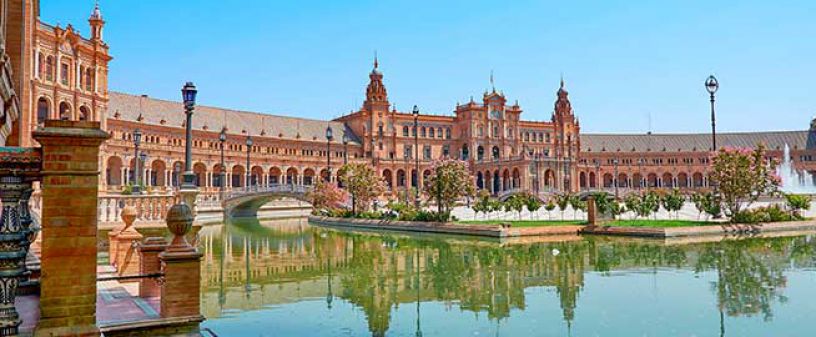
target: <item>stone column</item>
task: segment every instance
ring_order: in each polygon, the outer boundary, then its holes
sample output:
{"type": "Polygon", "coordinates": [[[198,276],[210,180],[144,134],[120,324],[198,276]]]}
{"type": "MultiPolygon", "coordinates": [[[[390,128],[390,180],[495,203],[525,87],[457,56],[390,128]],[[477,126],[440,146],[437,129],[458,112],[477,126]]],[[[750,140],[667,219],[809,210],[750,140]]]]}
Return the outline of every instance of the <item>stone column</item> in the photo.
{"type": "Polygon", "coordinates": [[[1,176],[0,181],[0,200],[2,200],[2,216],[0,216],[0,230],[4,234],[0,241],[0,254],[2,254],[2,263],[0,269],[0,336],[17,336],[19,326],[22,322],[15,307],[15,297],[19,283],[25,272],[25,266],[24,261],[26,256],[27,232],[23,227],[21,220],[20,200],[25,189],[30,188],[30,182],[27,187],[20,176],[1,176]]]}
{"type": "Polygon", "coordinates": [[[110,136],[100,128],[100,123],[91,121],[70,121],[48,120],[44,127],[34,131],[33,138],[42,145],[43,157],[42,184],[41,283],[40,306],[41,316],[34,336],[100,336],[96,324],[97,207],[99,177],[98,148],[110,136]]]}
{"type": "Polygon", "coordinates": [[[202,255],[197,249],[188,243],[185,236],[192,228],[193,217],[192,210],[185,204],[176,204],[168,211],[167,220],[168,229],[174,236],[172,241],[165,251],[159,254],[164,278],[161,288],[160,313],[163,318],[176,317],[192,317],[196,319],[203,319],[200,313],[200,262],[202,255]]]}

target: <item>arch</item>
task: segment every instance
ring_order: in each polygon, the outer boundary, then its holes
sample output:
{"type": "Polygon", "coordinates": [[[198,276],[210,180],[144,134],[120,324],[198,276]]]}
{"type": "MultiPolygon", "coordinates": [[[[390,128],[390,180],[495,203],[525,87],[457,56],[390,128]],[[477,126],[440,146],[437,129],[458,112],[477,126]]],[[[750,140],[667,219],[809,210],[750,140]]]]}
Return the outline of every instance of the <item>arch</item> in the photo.
{"type": "Polygon", "coordinates": [[[282,174],[282,170],[278,167],[274,167],[274,166],[269,169],[269,184],[272,185],[280,184],[282,180],[281,178],[282,174]]]}
{"type": "Polygon", "coordinates": [[[476,185],[478,189],[483,189],[484,187],[484,180],[483,173],[481,172],[477,172],[476,181],[476,185]]]}
{"type": "MultiPolygon", "coordinates": [[[[579,173],[579,186],[581,189],[585,189],[587,186],[587,180],[586,173],[582,171],[582,172],[579,173]]],[[[536,135],[534,134],[533,134],[534,136],[536,135]]]]}
{"type": "Polygon", "coordinates": [[[510,189],[510,170],[505,168],[502,174],[502,190],[504,191],[510,189]]]}
{"type": "Polygon", "coordinates": [[[485,151],[483,146],[479,145],[477,148],[477,159],[478,161],[482,161],[484,158],[484,151],[485,151]]]}
{"type": "Polygon", "coordinates": [[[93,119],[91,115],[91,113],[88,107],[84,105],[82,105],[79,110],[79,119],[80,121],[91,120],[93,119]]]}
{"type": "Polygon", "coordinates": [[[602,186],[605,188],[609,188],[613,187],[613,175],[610,173],[604,173],[602,177],[603,183],[602,181],[602,186]]]}
{"type": "Polygon", "coordinates": [[[688,188],[690,184],[689,185],[689,180],[688,175],[684,172],[682,172],[677,175],[677,187],[684,188],[688,188]]]}
{"type": "Polygon", "coordinates": [[[398,187],[402,187],[406,186],[406,175],[404,170],[402,169],[398,169],[397,172],[397,185],[398,187]]]}
{"type": "Polygon", "coordinates": [[[382,177],[385,182],[386,185],[389,190],[393,189],[392,172],[392,171],[388,169],[384,169],[382,173],[382,177]]]}
{"type": "Polygon", "coordinates": [[[544,186],[550,188],[548,187],[552,187],[555,184],[554,173],[551,169],[547,169],[546,171],[545,169],[544,180],[544,186]]]}
{"type": "Polygon", "coordinates": [[[672,173],[666,172],[662,175],[662,187],[666,187],[670,188],[674,186],[672,173]]]}
{"type": "Polygon", "coordinates": [[[206,176],[207,170],[206,165],[200,162],[196,162],[193,166],[193,172],[195,175],[195,185],[199,187],[201,187],[205,186],[206,182],[206,176]]]}
{"type": "Polygon", "coordinates": [[[166,186],[166,164],[164,161],[157,159],[152,162],[150,166],[151,170],[149,180],[151,186],[166,186]]]}
{"type": "Polygon", "coordinates": [[[649,173],[647,176],[647,187],[658,187],[657,178],[657,174],[653,173],[649,173]]]}
{"type": "Polygon", "coordinates": [[[693,187],[697,188],[702,187],[703,187],[704,182],[704,178],[703,174],[699,172],[695,172],[692,176],[693,187]]]}
{"type": "Polygon", "coordinates": [[[499,160],[501,155],[500,152],[500,150],[498,146],[493,146],[491,152],[492,150],[492,159],[495,160],[499,160]]]}
{"type": "Polygon", "coordinates": [[[289,167],[286,171],[286,184],[291,185],[298,184],[298,181],[297,181],[299,173],[297,168],[293,167],[289,167]]]}
{"type": "Polygon", "coordinates": [[[226,172],[219,162],[218,164],[213,165],[212,174],[212,186],[221,188],[222,187],[226,187],[225,183],[224,185],[225,180],[226,179],[222,177],[222,174],[226,174],[226,172]]]}
{"type": "Polygon", "coordinates": [[[177,187],[181,185],[182,174],[184,169],[184,164],[180,161],[175,161],[171,167],[171,185],[175,187],[177,187]]]}
{"type": "Polygon", "coordinates": [[[264,169],[260,166],[256,165],[251,168],[250,173],[250,186],[255,186],[264,184],[263,183],[264,169]]]}
{"type": "Polygon", "coordinates": [[[423,184],[425,181],[426,183],[428,179],[432,174],[431,170],[427,169],[425,169],[422,174],[422,178],[423,184]]]}
{"type": "Polygon", "coordinates": [[[41,125],[44,121],[50,118],[51,112],[50,114],[51,106],[50,101],[45,97],[40,97],[37,102],[37,119],[36,123],[41,125]]]}
{"type": "Polygon", "coordinates": [[[121,158],[117,156],[112,156],[108,158],[106,165],[106,184],[109,186],[119,186],[123,185],[122,178],[122,171],[123,163],[121,158]]]}
{"type": "Polygon", "coordinates": [[[324,182],[328,182],[330,178],[330,174],[328,169],[326,168],[322,169],[321,169],[319,173],[320,180],[324,182]]]}
{"type": "Polygon", "coordinates": [[[315,174],[315,170],[311,168],[308,168],[304,170],[303,175],[303,185],[312,185],[314,181],[315,174]]]}
{"type": "Polygon", "coordinates": [[[59,103],[59,119],[64,120],[69,120],[71,119],[71,115],[72,113],[70,103],[64,101],[59,103]]]}
{"type": "Polygon", "coordinates": [[[469,158],[469,149],[468,144],[463,144],[461,151],[461,159],[464,160],[468,160],[469,158]]]}
{"type": "Polygon", "coordinates": [[[629,187],[629,183],[627,174],[623,173],[619,173],[618,175],[617,182],[617,186],[621,188],[625,188],[629,187]]]}
{"type": "Polygon", "coordinates": [[[521,187],[521,177],[520,172],[518,168],[514,168],[512,172],[511,188],[515,189],[521,187]]]}
{"type": "Polygon", "coordinates": [[[431,127],[428,130],[428,137],[431,138],[435,138],[435,128],[431,127]]]}
{"type": "Polygon", "coordinates": [[[451,139],[451,127],[450,129],[449,127],[445,129],[445,139],[451,139]]]}
{"type": "Polygon", "coordinates": [[[246,170],[241,164],[237,164],[232,167],[230,174],[231,184],[233,188],[241,187],[245,187],[245,178],[246,170]]]}
{"type": "Polygon", "coordinates": [[[643,176],[639,173],[634,173],[632,178],[634,187],[639,188],[645,187],[644,185],[643,176]]]}
{"type": "Polygon", "coordinates": [[[597,188],[597,178],[595,172],[589,172],[589,187],[592,188],[597,188]]]}
{"type": "Polygon", "coordinates": [[[418,187],[418,174],[419,174],[416,169],[412,169],[410,170],[411,178],[411,187],[418,187]]]}
{"type": "Polygon", "coordinates": [[[422,126],[420,130],[420,137],[425,138],[427,134],[427,128],[424,126],[422,126]]]}
{"type": "Polygon", "coordinates": [[[501,189],[501,181],[500,174],[498,170],[495,170],[493,174],[493,180],[492,178],[493,184],[493,191],[494,193],[498,193],[501,189]]]}

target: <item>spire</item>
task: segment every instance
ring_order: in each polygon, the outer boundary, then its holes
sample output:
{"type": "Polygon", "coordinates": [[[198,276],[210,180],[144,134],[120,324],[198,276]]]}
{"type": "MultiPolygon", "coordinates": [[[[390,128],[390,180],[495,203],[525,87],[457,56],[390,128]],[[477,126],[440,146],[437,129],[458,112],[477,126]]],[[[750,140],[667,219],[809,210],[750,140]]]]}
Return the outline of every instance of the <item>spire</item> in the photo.
{"type": "Polygon", "coordinates": [[[88,20],[91,28],[91,40],[97,41],[101,41],[103,38],[103,29],[105,22],[102,16],[98,0],[97,0],[93,11],[91,15],[88,20]]]}
{"type": "Polygon", "coordinates": [[[369,75],[370,81],[367,87],[366,92],[366,103],[375,102],[387,102],[387,92],[385,87],[382,81],[383,75],[378,69],[378,57],[375,51],[374,64],[374,68],[369,75]]]}
{"type": "Polygon", "coordinates": [[[378,59],[377,52],[375,49],[374,56],[374,69],[377,69],[378,67],[378,59]]]}
{"type": "Polygon", "coordinates": [[[492,88],[492,92],[495,93],[496,91],[494,81],[494,74],[492,69],[491,68],[490,75],[490,83],[492,88]]]}
{"type": "Polygon", "coordinates": [[[563,73],[562,71],[560,78],[560,89],[564,89],[564,78],[563,73]]]}
{"type": "Polygon", "coordinates": [[[93,10],[91,15],[91,19],[95,19],[102,20],[102,16],[101,11],[99,6],[99,2],[100,1],[96,0],[94,10],[93,10]]]}
{"type": "Polygon", "coordinates": [[[562,74],[560,82],[560,86],[557,92],[557,99],[555,103],[555,113],[562,115],[568,115],[572,113],[571,103],[570,103],[567,90],[565,88],[565,83],[562,74]]]}

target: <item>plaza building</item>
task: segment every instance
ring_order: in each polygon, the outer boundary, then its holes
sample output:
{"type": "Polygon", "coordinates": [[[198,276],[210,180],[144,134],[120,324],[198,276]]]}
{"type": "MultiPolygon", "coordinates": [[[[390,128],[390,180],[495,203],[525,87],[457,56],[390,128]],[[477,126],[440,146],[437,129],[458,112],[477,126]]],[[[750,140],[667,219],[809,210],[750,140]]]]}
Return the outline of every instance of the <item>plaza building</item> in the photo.
{"type": "MultiPolygon", "coordinates": [[[[375,58],[361,108],[334,120],[317,120],[197,105],[192,119],[194,180],[205,195],[249,185],[312,185],[319,179],[336,181],[338,168],[347,161],[371,164],[382,177],[392,197],[423,184],[438,159],[455,158],[467,161],[477,186],[498,196],[523,190],[537,193],[572,192],[601,189],[621,191],[655,188],[707,189],[709,185],[711,134],[583,134],[563,79],[555,91],[550,121],[525,120],[522,107],[494,88],[485,91],[480,99],[453,105],[451,115],[434,115],[397,110],[389,98],[384,76],[375,58]],[[222,130],[227,136],[223,143],[219,140],[222,130]],[[327,130],[332,129],[332,139],[327,139],[327,130]]],[[[112,137],[101,148],[102,193],[117,194],[139,180],[150,193],[169,193],[180,185],[183,170],[185,117],[183,103],[124,93],[108,92],[109,47],[103,39],[104,20],[98,5],[89,16],[90,37],[81,37],[70,24],[64,28],[39,21],[39,1],[8,1],[25,21],[6,29],[6,53],[23,56],[21,62],[5,63],[3,77],[16,84],[2,94],[6,114],[0,134],[6,145],[25,146],[36,145],[30,134],[44,119],[97,120],[112,137]],[[134,146],[134,132],[142,134],[138,161],[134,146]]],[[[780,160],[787,145],[797,171],[816,171],[814,135],[816,124],[802,130],[773,132],[719,133],[719,146],[750,147],[765,143],[770,156],[780,160]]]]}

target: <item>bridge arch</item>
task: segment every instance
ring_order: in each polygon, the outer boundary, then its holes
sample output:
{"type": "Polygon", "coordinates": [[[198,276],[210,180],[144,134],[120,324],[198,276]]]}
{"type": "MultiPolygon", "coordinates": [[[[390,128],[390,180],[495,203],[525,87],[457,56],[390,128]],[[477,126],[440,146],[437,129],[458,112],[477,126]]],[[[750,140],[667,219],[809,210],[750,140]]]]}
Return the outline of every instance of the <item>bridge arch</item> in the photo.
{"type": "Polygon", "coordinates": [[[312,186],[292,185],[272,185],[274,186],[253,188],[248,190],[235,190],[226,195],[222,203],[224,214],[229,218],[248,218],[257,217],[258,210],[264,205],[272,201],[286,198],[299,200],[310,204],[309,194],[312,190],[312,186]]]}

